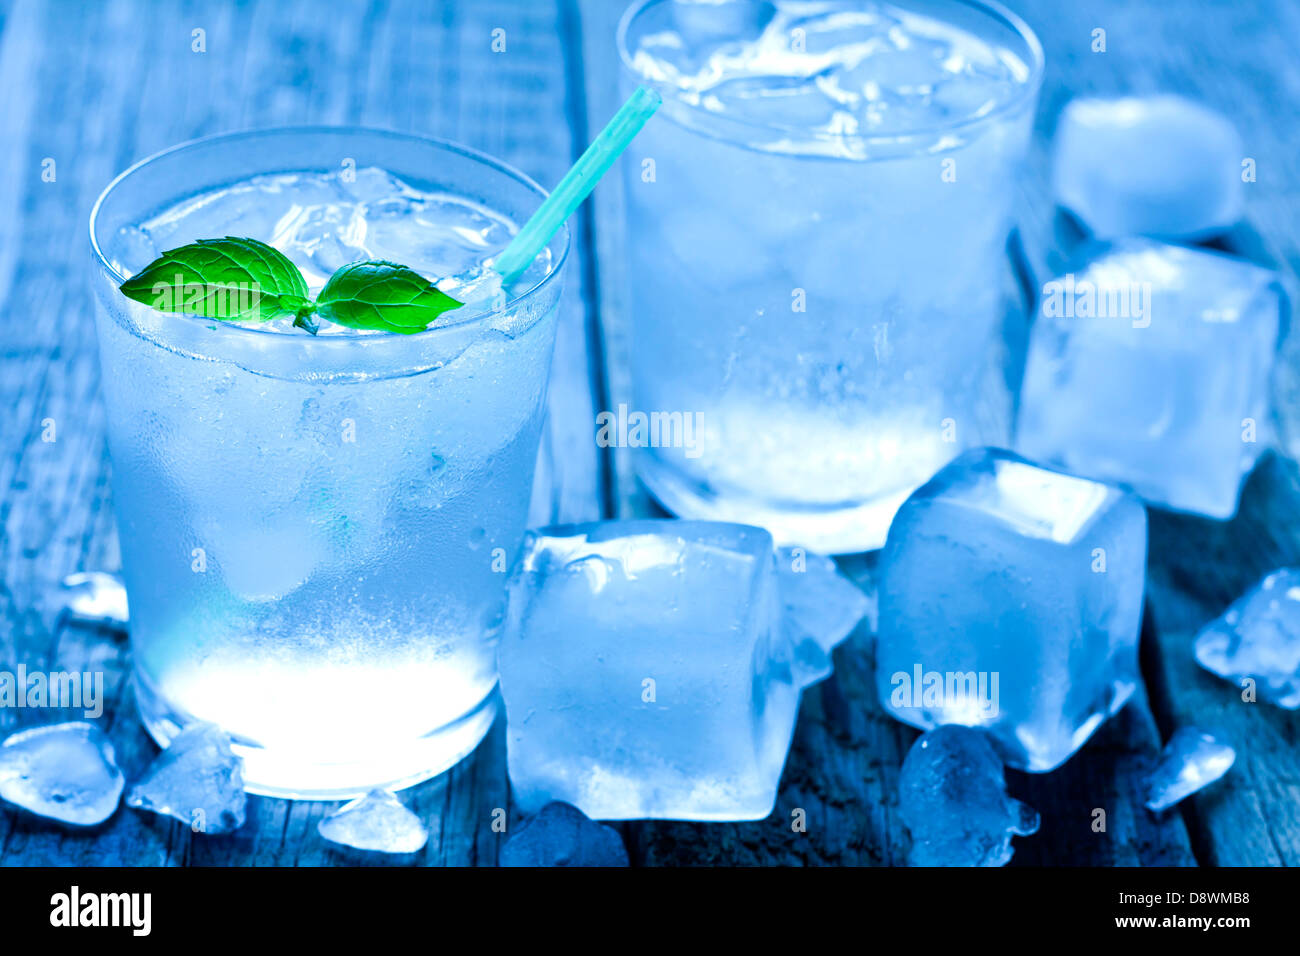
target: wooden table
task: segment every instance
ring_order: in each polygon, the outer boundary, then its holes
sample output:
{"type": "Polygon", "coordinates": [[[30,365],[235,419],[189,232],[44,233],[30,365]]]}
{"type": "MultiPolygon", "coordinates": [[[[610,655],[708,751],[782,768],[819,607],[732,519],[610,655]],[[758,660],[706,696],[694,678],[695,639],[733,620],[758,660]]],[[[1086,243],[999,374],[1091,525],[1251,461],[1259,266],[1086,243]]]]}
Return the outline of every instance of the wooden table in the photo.
{"type": "MultiPolygon", "coordinates": [[[[0,303],[0,667],[104,671],[111,700],[102,720],[131,779],[157,752],[138,725],[128,687],[128,646],[109,632],[68,623],[56,584],[68,572],[118,567],[88,274],[87,213],[102,185],[133,161],[178,141],[219,131],[291,123],[365,124],[439,135],[481,148],[552,184],[618,104],[612,34],[622,0],[474,0],[470,2],[195,2],[0,0],[0,303]],[[491,49],[495,29],[504,30],[505,51],[491,49]]],[[[1041,833],[1017,841],[1016,864],[1183,865],[1300,864],[1300,714],[1240,702],[1235,688],[1200,671],[1189,653],[1193,633],[1268,569],[1300,560],[1300,477],[1290,461],[1269,456],[1247,484],[1239,517],[1224,524],[1152,512],[1149,600],[1141,653],[1149,698],[1134,701],[1061,770],[1048,775],[1010,774],[1010,790],[1042,812],[1041,833]],[[1173,729],[1187,722],[1217,724],[1230,732],[1239,760],[1225,782],[1158,818],[1140,806],[1140,774],[1173,729]],[[1106,831],[1093,830],[1096,808],[1106,810],[1106,831]]],[[[1248,219],[1227,245],[1293,275],[1300,264],[1300,169],[1292,134],[1300,125],[1300,72],[1294,64],[1300,9],[1285,0],[1249,4],[1176,4],[1161,0],[1013,0],[1045,42],[1048,65],[1029,173],[1018,186],[1024,267],[1031,285],[1051,271],[1059,244],[1045,177],[1048,144],[1059,110],[1074,94],[1179,91],[1204,98],[1237,121],[1260,173],[1249,189],[1248,219]],[[1106,30],[1107,52],[1091,51],[1097,27],[1106,30]]],[[[871,686],[870,635],[863,629],[836,655],[837,675],[807,694],[775,814],[747,824],[635,823],[622,827],[634,864],[899,864],[907,848],[896,805],[897,768],[916,732],[883,715],[871,686]],[[807,810],[807,833],[792,833],[787,821],[794,806],[807,810]]],[[[618,176],[611,176],[577,218],[533,518],[537,523],[656,513],[619,453],[595,447],[594,413],[617,404],[627,387],[619,261],[623,235],[618,176]]],[[[193,836],[186,827],[125,809],[93,833],[74,833],[11,810],[0,811],[0,861],[7,864],[308,865],[342,862],[315,834],[315,823],[336,805],[252,798],[247,826],[230,837],[193,836]]],[[[493,809],[510,807],[500,725],[469,760],[403,795],[431,828],[422,864],[494,865],[503,838],[490,829],[493,809]]],[[[0,731],[64,716],[0,709],[0,731]]],[[[872,560],[857,556],[842,564],[868,582],[872,560]]]]}

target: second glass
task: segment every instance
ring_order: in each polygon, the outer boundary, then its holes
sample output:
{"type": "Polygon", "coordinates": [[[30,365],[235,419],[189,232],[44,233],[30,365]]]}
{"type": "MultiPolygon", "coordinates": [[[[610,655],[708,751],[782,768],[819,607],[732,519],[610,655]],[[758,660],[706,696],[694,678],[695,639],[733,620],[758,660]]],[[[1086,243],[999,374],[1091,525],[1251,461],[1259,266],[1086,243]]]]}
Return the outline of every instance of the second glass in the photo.
{"type": "Polygon", "coordinates": [[[642,0],[625,15],[618,35],[626,84],[652,83],[664,94],[664,107],[630,149],[626,168],[634,410],[674,426],[651,430],[637,453],[638,473],[658,499],[680,516],[763,524],[782,542],[840,554],[879,547],[901,500],[965,447],[1007,439],[981,433],[976,410],[988,368],[991,343],[1004,306],[1005,248],[1015,174],[1026,150],[1043,62],[1038,41],[1020,20],[993,4],[944,0],[837,4],[832,12],[788,3],[695,4],[642,0]]]}

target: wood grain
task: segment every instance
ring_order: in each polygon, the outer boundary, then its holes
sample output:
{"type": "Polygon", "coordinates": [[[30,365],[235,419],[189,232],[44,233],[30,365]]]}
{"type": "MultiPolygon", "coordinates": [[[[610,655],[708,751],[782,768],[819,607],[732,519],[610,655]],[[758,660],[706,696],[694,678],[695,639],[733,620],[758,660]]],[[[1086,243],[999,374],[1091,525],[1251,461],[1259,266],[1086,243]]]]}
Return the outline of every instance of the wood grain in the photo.
{"type": "MultiPolygon", "coordinates": [[[[305,0],[152,3],[147,0],[0,0],[0,118],[8,138],[0,161],[0,434],[0,664],[104,671],[111,703],[102,719],[130,779],[157,753],[138,725],[128,686],[127,644],[107,632],[71,624],[60,614],[56,584],[68,572],[119,565],[89,291],[85,220],[96,194],[118,170],[160,148],[206,133],[294,122],[365,124],[436,134],[489,151],[551,185],[620,103],[612,30],[624,4],[615,0],[333,1],[328,14],[305,0]],[[194,29],[206,30],[207,53],[190,50],[194,29]],[[490,51],[495,28],[506,30],[506,52],[490,51]],[[54,183],[40,179],[47,158],[57,163],[54,183]]],[[[1293,461],[1267,457],[1246,487],[1237,520],[1218,523],[1154,512],[1142,661],[1149,699],[1134,701],[1060,771],[1046,775],[1009,774],[1010,791],[1041,811],[1041,833],[1017,840],[1015,864],[1292,865],[1300,861],[1300,715],[1241,701],[1236,688],[1201,671],[1189,654],[1193,634],[1268,569],[1300,562],[1300,476],[1293,461]],[[1238,745],[1239,763],[1221,784],[1157,818],[1141,807],[1141,780],[1162,739],[1185,723],[1215,724],[1238,745]],[[1106,810],[1106,830],[1093,828],[1096,809],[1106,810]]],[[[1179,91],[1205,100],[1234,118],[1260,171],[1248,194],[1248,218],[1226,245],[1281,269],[1294,284],[1300,266],[1300,170],[1290,132],[1300,126],[1299,8],[1285,1],[1197,4],[1194,15],[1161,0],[1008,0],[1041,33],[1049,62],[1028,167],[1017,183],[1020,245],[1030,290],[1058,267],[1073,238],[1053,211],[1047,181],[1050,140],[1060,108],[1074,95],[1179,91]],[[1106,29],[1107,52],[1092,53],[1092,30],[1106,29]]],[[[864,626],[836,655],[836,675],[807,693],[775,813],[765,821],[743,824],[637,823],[622,827],[635,865],[900,864],[908,846],[896,809],[897,768],[916,733],[884,715],[874,698],[870,630],[864,626]],[[789,827],[795,808],[806,811],[807,832],[789,827]]],[[[574,235],[533,512],[535,522],[659,513],[620,451],[594,447],[594,414],[629,396],[623,253],[627,241],[617,172],[572,222],[574,235]]],[[[10,809],[0,810],[0,864],[353,865],[317,838],[314,826],[335,804],[253,799],[248,826],[228,837],[194,836],[184,827],[124,809],[92,833],[73,833],[10,809]]],[[[492,810],[510,807],[500,726],[471,758],[405,796],[434,834],[418,865],[493,865],[501,837],[490,828],[492,810]]],[[[1283,447],[1300,448],[1300,345],[1293,335],[1282,347],[1278,428],[1283,447]]],[[[58,716],[0,709],[0,733],[58,716]]],[[[844,559],[845,569],[869,590],[873,557],[844,559]]]]}
{"type": "MultiPolygon", "coordinates": [[[[1257,161],[1258,181],[1247,185],[1246,219],[1219,246],[1278,269],[1294,290],[1299,262],[1300,164],[1284,130],[1295,129],[1300,70],[1286,50],[1300,29],[1300,10],[1293,4],[1198,4],[1192,17],[1181,4],[1058,4],[1043,0],[1015,0],[1010,5],[1041,30],[1048,66],[1029,172],[1021,183],[1021,227],[1031,268],[1039,284],[1060,268],[1076,236],[1051,207],[1047,176],[1050,139],[1058,112],[1072,96],[1176,92],[1203,101],[1230,117],[1244,137],[1246,154],[1257,161]],[[1092,52],[1092,30],[1106,29],[1107,52],[1092,52]]],[[[1151,509],[1148,584],[1149,626],[1144,636],[1143,668],[1161,740],[1187,723],[1220,729],[1238,749],[1238,763],[1221,784],[1194,796],[1164,816],[1183,816],[1197,860],[1206,865],[1295,865],[1300,838],[1300,758],[1296,748],[1300,716],[1263,704],[1242,704],[1237,689],[1200,669],[1190,651],[1195,633],[1270,569],[1300,561],[1296,465],[1279,457],[1266,457],[1245,487],[1236,519],[1220,523],[1151,509]]],[[[1284,447],[1296,448],[1300,394],[1295,335],[1283,342],[1278,362],[1277,429],[1284,447]]]]}

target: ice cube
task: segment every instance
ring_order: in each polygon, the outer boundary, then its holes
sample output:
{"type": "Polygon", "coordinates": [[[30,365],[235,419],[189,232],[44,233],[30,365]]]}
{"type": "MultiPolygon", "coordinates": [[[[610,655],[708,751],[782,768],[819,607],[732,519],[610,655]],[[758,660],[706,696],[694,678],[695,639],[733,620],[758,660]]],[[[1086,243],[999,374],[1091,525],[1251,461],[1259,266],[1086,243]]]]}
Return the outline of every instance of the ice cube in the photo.
{"type": "Polygon", "coordinates": [[[778,550],[777,563],[779,587],[783,608],[782,625],[787,639],[794,650],[794,665],[797,683],[808,686],[829,676],[833,669],[830,652],[849,635],[871,608],[867,595],[839,572],[833,560],[826,556],[807,552],[804,548],[788,547],[778,550]]]}
{"type": "Polygon", "coordinates": [[[151,765],[143,778],[133,786],[127,798],[128,805],[134,808],[172,817],[190,826],[195,833],[222,834],[239,829],[245,822],[246,796],[243,788],[242,759],[232,752],[229,737],[213,723],[196,723],[188,726],[173,738],[169,746],[151,765]]]}
{"type": "Polygon", "coordinates": [[[612,828],[594,822],[573,806],[560,802],[553,802],[546,805],[537,816],[523,824],[501,850],[500,865],[510,867],[625,867],[629,865],[627,853],[620,835],[612,828]]]}
{"type": "Polygon", "coordinates": [[[140,271],[159,256],[163,250],[158,247],[149,233],[135,224],[121,227],[113,247],[112,264],[119,272],[128,277],[140,271]]]}
{"type": "Polygon", "coordinates": [[[947,724],[918,737],[904,760],[899,779],[899,802],[902,818],[913,839],[908,861],[914,866],[1004,866],[1014,854],[1011,844],[1012,835],[1031,835],[1039,829],[1039,816],[1033,808],[1006,795],[1002,764],[983,731],[947,724]]]}
{"type": "Polygon", "coordinates": [[[277,224],[270,243],[298,264],[309,286],[314,289],[320,288],[336,270],[349,263],[370,258],[366,245],[367,227],[363,207],[334,201],[322,204],[294,205],[277,224]]]}
{"type": "Polygon", "coordinates": [[[342,171],[338,175],[338,190],[343,198],[367,205],[372,204],[381,207],[386,203],[394,202],[401,204],[404,200],[418,195],[407,183],[383,169],[371,166],[342,171]]]}
{"type": "MultiPolygon", "coordinates": [[[[805,78],[761,77],[730,78],[710,88],[703,101],[707,108],[744,122],[805,129],[829,129],[838,122],[834,87],[827,89],[805,78]]],[[[841,129],[850,133],[857,130],[841,129]]]]}
{"type": "Polygon", "coordinates": [[[529,536],[510,585],[510,619],[499,652],[502,689],[507,709],[509,773],[517,800],[528,811],[555,799],[569,802],[594,819],[662,818],[712,820],[760,819],[771,812],[781,771],[790,742],[802,683],[824,673],[826,649],[845,635],[849,612],[830,612],[824,620],[804,619],[801,629],[786,630],[781,619],[783,593],[777,579],[771,535],[755,527],[699,521],[617,521],[543,529],[529,536]],[[821,659],[807,665],[807,642],[819,647],[821,659]]]}
{"type": "Polygon", "coordinates": [[[435,284],[442,291],[463,304],[460,310],[453,310],[448,317],[451,321],[456,321],[458,311],[465,314],[487,311],[499,312],[504,308],[509,296],[504,288],[502,276],[491,268],[480,268],[464,274],[446,277],[435,284]]]}
{"type": "MultiPolygon", "coordinates": [[[[741,223],[717,221],[716,209],[696,203],[689,207],[682,208],[680,216],[674,216],[671,226],[665,223],[661,233],[652,239],[657,248],[665,249],[674,273],[699,286],[731,291],[744,295],[748,291],[747,303],[753,299],[758,281],[780,266],[769,249],[765,248],[761,238],[746,230],[741,223]],[[707,251],[721,246],[729,251],[724,257],[706,255],[707,251]],[[709,223],[718,223],[716,228],[709,223]]],[[[636,277],[650,289],[658,282],[652,274],[636,277]]]]}
{"type": "Polygon", "coordinates": [[[719,41],[742,42],[756,40],[777,12],[775,6],[767,0],[671,0],[673,21],[687,43],[692,45],[719,41]]]}
{"type": "Polygon", "coordinates": [[[124,778],[116,763],[114,749],[104,734],[86,722],[70,722],[22,730],[9,736],[0,747],[0,797],[35,814],[73,825],[92,826],[107,820],[117,808],[124,786],[124,778]]]}
{"type": "Polygon", "coordinates": [[[1260,699],[1287,709],[1300,708],[1300,569],[1284,568],[1270,573],[1239,599],[1219,618],[1202,629],[1195,639],[1195,657],[1202,667],[1240,686],[1249,678],[1251,688],[1260,699]]]}
{"type": "Polygon", "coordinates": [[[1239,487],[1267,442],[1270,374],[1286,300],[1276,273],[1228,256],[1135,238],[1099,248],[1078,274],[1069,273],[1048,283],[1030,336],[1017,426],[1016,449],[1032,459],[1058,465],[1073,473],[1127,485],[1155,505],[1225,519],[1235,514],[1239,487]]]}
{"type": "Polygon", "coordinates": [[[387,790],[375,789],[343,806],[333,814],[320,821],[317,828],[320,835],[330,842],[360,850],[396,854],[416,853],[427,844],[428,834],[419,817],[403,805],[396,795],[387,790]]]}
{"type": "Polygon", "coordinates": [[[66,576],[61,583],[67,593],[65,599],[69,615],[73,620],[117,629],[125,630],[128,623],[127,592],[120,576],[102,572],[82,572],[66,576]]]}
{"type": "Polygon", "coordinates": [[[486,209],[436,194],[416,198],[400,198],[366,207],[366,245],[371,257],[400,262],[433,281],[471,271],[488,258],[498,255],[513,238],[514,230],[510,221],[486,209]]]}
{"type": "Polygon", "coordinates": [[[1208,237],[1233,225],[1242,216],[1245,152],[1240,135],[1225,116],[1181,96],[1164,95],[1139,98],[1073,100],[1063,111],[1055,138],[1053,180],[1058,203],[1074,212],[1098,238],[1142,235],[1190,239],[1208,237]]]}
{"type": "Polygon", "coordinates": [[[244,236],[270,242],[275,234],[277,225],[288,209],[337,201],[339,195],[334,175],[303,173],[286,173],[253,177],[223,189],[197,195],[181,204],[169,207],[159,215],[141,224],[141,228],[155,248],[169,250],[202,239],[224,236],[244,236]]]}
{"type": "MultiPolygon", "coordinates": [[[[910,43],[924,42],[902,30],[900,20],[888,10],[876,5],[855,5],[866,9],[855,9],[853,4],[790,7],[786,21],[772,25],[783,27],[782,48],[816,57],[828,58],[833,61],[867,59],[883,53],[903,49],[910,43]]],[[[882,69],[878,74],[886,79],[889,74],[882,69]]]]}
{"type": "Polygon", "coordinates": [[[1049,771],[1064,762],[1130,697],[1138,683],[1137,647],[1145,581],[1146,515],[1138,500],[1117,488],[1042,468],[1003,450],[973,449],[962,454],[907,499],[893,520],[880,560],[876,680],[880,700],[896,718],[924,729],[951,723],[985,728],[1008,765],[1032,771],[1049,771]]]}
{"type": "Polygon", "coordinates": [[[1235,761],[1235,750],[1214,735],[1193,727],[1183,727],[1174,733],[1161,753],[1159,761],[1147,780],[1147,807],[1154,812],[1163,811],[1224,776],[1235,761]]]}

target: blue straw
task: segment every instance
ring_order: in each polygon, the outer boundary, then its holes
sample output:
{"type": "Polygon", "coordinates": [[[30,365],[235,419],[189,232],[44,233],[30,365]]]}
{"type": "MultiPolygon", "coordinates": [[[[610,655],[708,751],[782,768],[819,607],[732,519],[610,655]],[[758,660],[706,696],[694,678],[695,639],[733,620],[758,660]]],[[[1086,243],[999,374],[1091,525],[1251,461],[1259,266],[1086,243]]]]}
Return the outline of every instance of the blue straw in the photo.
{"type": "Polygon", "coordinates": [[[503,285],[509,285],[522,274],[545,247],[558,229],[587,197],[612,164],[626,148],[662,102],[661,95],[643,86],[631,95],[497,259],[493,267],[503,278],[503,285]]]}

